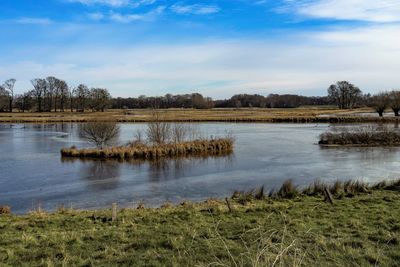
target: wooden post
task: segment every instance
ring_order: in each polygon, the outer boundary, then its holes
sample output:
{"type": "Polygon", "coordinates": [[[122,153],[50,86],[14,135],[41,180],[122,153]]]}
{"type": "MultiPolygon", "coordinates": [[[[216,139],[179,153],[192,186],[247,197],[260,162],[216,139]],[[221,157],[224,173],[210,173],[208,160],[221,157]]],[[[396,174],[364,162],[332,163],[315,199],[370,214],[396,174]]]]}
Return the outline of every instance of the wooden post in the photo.
{"type": "Polygon", "coordinates": [[[326,186],[324,190],[325,196],[325,201],[326,201],[333,205],[333,198],[328,188],[326,186]]]}
{"type": "Polygon", "coordinates": [[[229,202],[228,198],[226,196],[225,200],[226,200],[227,207],[228,205],[229,212],[232,212],[232,209],[229,202]]]}
{"type": "Polygon", "coordinates": [[[117,217],[117,203],[112,203],[112,221],[116,221],[117,217]]]}

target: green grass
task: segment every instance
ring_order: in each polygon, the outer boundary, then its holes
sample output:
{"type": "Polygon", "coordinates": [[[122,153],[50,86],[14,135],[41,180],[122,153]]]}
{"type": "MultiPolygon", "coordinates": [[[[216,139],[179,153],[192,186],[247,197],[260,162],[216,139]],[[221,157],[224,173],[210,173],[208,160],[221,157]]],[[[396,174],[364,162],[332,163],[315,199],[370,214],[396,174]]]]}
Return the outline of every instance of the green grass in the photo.
{"type": "Polygon", "coordinates": [[[332,205],[325,203],[321,195],[311,196],[296,196],[291,199],[276,199],[267,197],[259,200],[251,198],[243,205],[237,200],[229,200],[233,210],[230,213],[225,202],[210,200],[204,203],[192,204],[188,203],[173,207],[168,205],[159,209],[127,209],[119,211],[117,221],[111,222],[111,210],[97,211],[85,211],[63,210],[53,213],[32,213],[24,216],[0,215],[0,265],[5,266],[35,265],[46,266],[104,266],[115,265],[138,266],[364,266],[372,265],[395,266],[400,263],[400,192],[380,189],[375,189],[367,193],[337,197],[332,205]]]}

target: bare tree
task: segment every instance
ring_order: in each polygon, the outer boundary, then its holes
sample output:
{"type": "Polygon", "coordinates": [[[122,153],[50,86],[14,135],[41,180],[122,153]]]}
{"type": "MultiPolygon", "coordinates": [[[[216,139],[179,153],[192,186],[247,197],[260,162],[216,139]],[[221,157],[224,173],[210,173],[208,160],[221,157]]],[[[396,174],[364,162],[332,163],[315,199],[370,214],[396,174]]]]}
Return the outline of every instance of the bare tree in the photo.
{"type": "Polygon", "coordinates": [[[396,117],[399,116],[400,106],[400,91],[394,90],[392,91],[391,91],[389,95],[390,99],[390,106],[392,109],[396,117]]]}
{"type": "Polygon", "coordinates": [[[332,84],[328,89],[328,95],[332,100],[336,102],[336,103],[340,109],[347,109],[352,108],[356,105],[360,98],[362,94],[361,90],[357,87],[350,83],[346,81],[340,81],[335,84],[332,84]]]}
{"type": "Polygon", "coordinates": [[[8,103],[8,93],[3,86],[0,85],[0,112],[4,112],[6,110],[8,103]]]}
{"type": "Polygon", "coordinates": [[[16,81],[16,79],[9,79],[4,82],[3,87],[8,93],[9,97],[9,111],[12,112],[13,108],[14,92],[14,88],[16,81]]]}
{"type": "Polygon", "coordinates": [[[176,123],[172,126],[171,135],[172,141],[175,143],[177,143],[185,141],[189,134],[190,130],[188,126],[182,123],[176,123]]]}
{"type": "Polygon", "coordinates": [[[45,79],[32,79],[31,82],[34,88],[32,92],[35,97],[37,101],[37,110],[38,112],[42,112],[42,103],[44,94],[45,94],[47,83],[45,79]]]}
{"type": "MultiPolygon", "coordinates": [[[[53,106],[53,98],[57,98],[55,96],[57,92],[58,80],[56,77],[51,76],[46,78],[46,85],[47,83],[46,90],[46,98],[47,106],[46,111],[50,111],[51,112],[53,106]]],[[[55,103],[56,101],[56,100],[54,101],[55,103]]]]}
{"type": "Polygon", "coordinates": [[[100,111],[104,112],[105,110],[109,105],[111,100],[111,96],[107,89],[99,88],[92,88],[90,91],[90,99],[89,104],[90,108],[94,111],[100,111]]]}
{"type": "Polygon", "coordinates": [[[74,94],[76,96],[77,102],[77,110],[81,112],[84,112],[86,107],[88,103],[87,102],[90,94],[90,90],[89,89],[86,85],[82,84],[81,84],[73,91],[75,91],[74,94]]]}
{"type": "Polygon", "coordinates": [[[387,92],[383,92],[373,96],[371,99],[371,105],[379,115],[381,117],[383,117],[383,114],[387,107],[388,108],[390,104],[390,98],[388,93],[387,92]]]}
{"type": "Polygon", "coordinates": [[[91,122],[82,125],[80,129],[80,136],[87,140],[89,142],[95,145],[99,148],[103,148],[106,146],[111,145],[115,142],[118,137],[120,131],[120,127],[114,122],[91,122]]]}
{"type": "Polygon", "coordinates": [[[152,121],[147,124],[146,134],[147,136],[148,141],[155,144],[163,144],[167,142],[169,140],[171,132],[169,123],[164,121],[163,120],[158,112],[154,112],[153,114],[152,121]]]}

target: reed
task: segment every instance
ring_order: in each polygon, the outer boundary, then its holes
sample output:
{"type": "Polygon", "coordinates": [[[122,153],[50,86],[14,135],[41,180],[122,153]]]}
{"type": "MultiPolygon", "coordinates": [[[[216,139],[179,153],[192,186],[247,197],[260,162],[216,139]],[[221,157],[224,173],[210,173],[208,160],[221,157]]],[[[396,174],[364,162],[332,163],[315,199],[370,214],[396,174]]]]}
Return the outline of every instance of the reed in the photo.
{"type": "Polygon", "coordinates": [[[221,139],[203,140],[197,140],[178,143],[156,144],[153,145],[139,144],[124,146],[99,149],[91,149],[63,148],[61,152],[62,157],[87,158],[99,158],[106,159],[110,158],[119,159],[156,159],[168,157],[172,158],[175,157],[199,155],[216,155],[230,153],[233,151],[233,146],[234,142],[232,138],[219,138],[221,139]]]}
{"type": "Polygon", "coordinates": [[[323,146],[400,146],[400,132],[395,129],[384,126],[360,126],[358,127],[352,127],[350,128],[346,127],[335,129],[331,131],[321,134],[319,144],[323,146]]]}

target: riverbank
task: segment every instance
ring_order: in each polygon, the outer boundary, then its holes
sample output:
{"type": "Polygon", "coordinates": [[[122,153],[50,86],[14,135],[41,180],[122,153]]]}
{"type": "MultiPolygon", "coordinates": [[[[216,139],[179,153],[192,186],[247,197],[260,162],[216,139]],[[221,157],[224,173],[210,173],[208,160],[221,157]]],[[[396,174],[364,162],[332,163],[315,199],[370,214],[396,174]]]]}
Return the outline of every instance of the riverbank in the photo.
{"type": "MultiPolygon", "coordinates": [[[[126,209],[118,211],[117,219],[112,222],[112,210],[94,211],[82,211],[62,209],[54,213],[35,212],[22,216],[0,215],[0,263],[7,265],[76,265],[185,266],[221,265],[226,266],[298,266],[365,266],[369,265],[394,266],[400,261],[400,203],[399,184],[382,184],[367,189],[362,183],[354,183],[347,189],[356,191],[343,194],[334,194],[334,205],[326,203],[316,189],[320,184],[315,184],[309,188],[308,195],[287,195],[288,199],[280,197],[261,197],[259,192],[250,197],[251,194],[236,194],[234,199],[224,200],[209,200],[203,203],[183,203],[177,206],[168,205],[155,209],[146,209],[141,206],[137,209],[126,209]],[[246,202],[241,200],[246,196],[246,202]]],[[[290,186],[286,185],[281,188],[287,188],[277,194],[290,192],[290,186]]]]}
{"type": "MultiPolygon", "coordinates": [[[[167,109],[159,110],[163,116],[161,120],[175,122],[260,122],[281,123],[285,122],[294,123],[346,123],[379,122],[396,122],[399,120],[394,117],[387,117],[381,118],[374,116],[365,116],[366,113],[374,114],[372,109],[367,108],[348,110],[340,110],[336,108],[328,107],[301,107],[303,108],[283,109],[241,108],[239,109],[216,109],[206,110],[184,109],[167,109]]],[[[42,123],[73,122],[89,122],[94,121],[117,122],[148,122],[154,120],[153,111],[150,109],[140,109],[136,110],[110,110],[106,112],[86,112],[82,113],[72,112],[33,113],[35,112],[23,113],[0,113],[0,123],[42,123]]]]}

